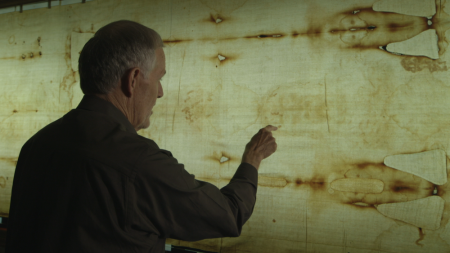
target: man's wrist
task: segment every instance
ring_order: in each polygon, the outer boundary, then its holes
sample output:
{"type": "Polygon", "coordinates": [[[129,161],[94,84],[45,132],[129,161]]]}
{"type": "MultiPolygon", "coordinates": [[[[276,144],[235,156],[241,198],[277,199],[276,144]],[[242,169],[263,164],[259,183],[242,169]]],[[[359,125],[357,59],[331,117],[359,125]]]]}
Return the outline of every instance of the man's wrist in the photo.
{"type": "Polygon", "coordinates": [[[255,159],[244,159],[246,158],[242,159],[242,162],[247,163],[251,165],[257,169],[258,171],[259,169],[259,165],[260,167],[261,160],[255,159]]]}

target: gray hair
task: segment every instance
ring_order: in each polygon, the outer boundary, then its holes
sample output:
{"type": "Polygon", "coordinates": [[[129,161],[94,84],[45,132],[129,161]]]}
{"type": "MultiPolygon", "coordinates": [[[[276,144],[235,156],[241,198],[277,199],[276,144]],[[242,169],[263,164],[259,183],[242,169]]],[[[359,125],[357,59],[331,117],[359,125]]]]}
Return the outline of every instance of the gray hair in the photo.
{"type": "Polygon", "coordinates": [[[94,36],[86,43],[81,52],[79,59],[80,86],[84,94],[107,94],[114,89],[127,70],[138,66],[143,72],[146,79],[153,68],[155,64],[155,50],[164,46],[160,35],[155,31],[147,27],[132,21],[122,20],[108,24],[97,31],[94,36]]]}

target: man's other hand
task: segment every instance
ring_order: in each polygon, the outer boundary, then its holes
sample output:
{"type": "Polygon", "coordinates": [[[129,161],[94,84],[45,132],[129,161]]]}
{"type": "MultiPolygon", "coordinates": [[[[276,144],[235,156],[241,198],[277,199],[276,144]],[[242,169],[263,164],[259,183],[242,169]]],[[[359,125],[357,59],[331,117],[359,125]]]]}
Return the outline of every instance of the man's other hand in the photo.
{"type": "Polygon", "coordinates": [[[258,170],[260,164],[262,160],[268,157],[276,151],[277,147],[276,140],[272,135],[272,131],[275,131],[279,128],[269,125],[264,128],[260,129],[258,133],[255,134],[247,145],[242,158],[242,162],[248,163],[254,166],[258,170]]]}

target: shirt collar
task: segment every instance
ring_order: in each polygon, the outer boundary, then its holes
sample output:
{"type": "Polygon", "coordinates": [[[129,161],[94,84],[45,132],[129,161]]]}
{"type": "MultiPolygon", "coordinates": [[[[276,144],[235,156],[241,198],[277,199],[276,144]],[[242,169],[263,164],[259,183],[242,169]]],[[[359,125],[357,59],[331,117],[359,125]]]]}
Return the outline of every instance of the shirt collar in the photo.
{"type": "Polygon", "coordinates": [[[122,112],[111,103],[98,97],[94,95],[84,95],[83,99],[82,99],[77,108],[77,109],[81,109],[91,111],[93,111],[105,114],[121,125],[121,130],[131,133],[137,134],[136,130],[122,112]]]}

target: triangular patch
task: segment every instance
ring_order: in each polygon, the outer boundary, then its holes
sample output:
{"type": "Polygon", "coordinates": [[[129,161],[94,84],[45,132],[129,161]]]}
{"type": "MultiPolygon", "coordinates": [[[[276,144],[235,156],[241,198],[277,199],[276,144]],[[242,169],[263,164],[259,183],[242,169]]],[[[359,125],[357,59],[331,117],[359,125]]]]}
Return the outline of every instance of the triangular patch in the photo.
{"type": "Polygon", "coordinates": [[[434,184],[439,185],[444,185],[447,181],[447,174],[446,155],[443,150],[433,150],[424,152],[412,154],[405,154],[389,156],[384,159],[384,164],[395,169],[410,173],[423,178],[429,181],[434,184]]]}

